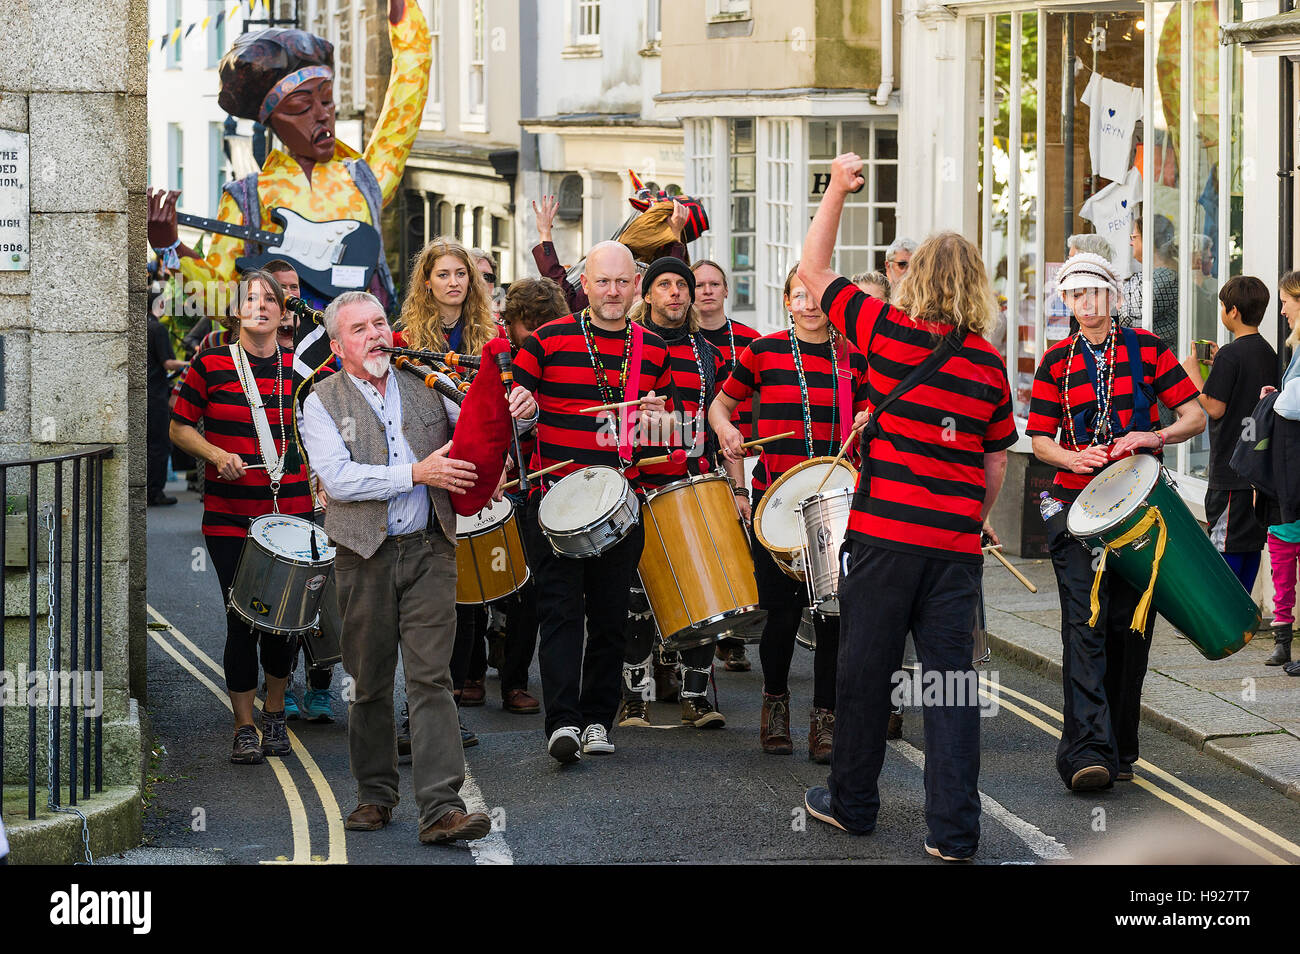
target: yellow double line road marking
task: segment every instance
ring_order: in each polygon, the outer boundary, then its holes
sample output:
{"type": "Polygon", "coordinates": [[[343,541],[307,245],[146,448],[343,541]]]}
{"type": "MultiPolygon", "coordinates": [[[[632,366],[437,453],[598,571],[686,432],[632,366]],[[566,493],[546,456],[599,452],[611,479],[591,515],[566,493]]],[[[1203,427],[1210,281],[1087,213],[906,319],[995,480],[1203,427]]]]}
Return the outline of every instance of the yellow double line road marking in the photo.
{"type": "MultiPolygon", "coordinates": [[[[1286,865],[1292,862],[1272,852],[1189,803],[1138,774],[1139,768],[1224,816],[1241,827],[1300,859],[1300,847],[1277,833],[1261,825],[1232,808],[1144,759],[1138,759],[1133,781],[1136,785],[1270,863],[1286,865]]],[[[981,695],[991,700],[995,697],[987,690],[997,694],[997,704],[1056,738],[1061,738],[1061,730],[1001,697],[1010,696],[1062,723],[1064,719],[1063,714],[1034,698],[981,676],[981,695]]]]}
{"type": "MultiPolygon", "coordinates": [[[[318,765],[294,732],[289,730],[291,750],[299,759],[320,800],[327,821],[328,853],[323,862],[327,864],[347,864],[346,839],[341,812],[331,789],[318,765]]],[[[266,861],[262,863],[306,864],[322,860],[311,856],[308,823],[306,809],[296,784],[280,758],[267,759],[284,791],[290,815],[293,837],[293,854],[291,859],[266,861]]],[[[151,638],[218,698],[232,712],[228,694],[189,661],[168,641],[160,637],[156,631],[150,629],[151,638]]],[[[224,669],[151,606],[147,605],[147,611],[156,621],[166,627],[173,637],[219,677],[224,679],[224,669]]]]}

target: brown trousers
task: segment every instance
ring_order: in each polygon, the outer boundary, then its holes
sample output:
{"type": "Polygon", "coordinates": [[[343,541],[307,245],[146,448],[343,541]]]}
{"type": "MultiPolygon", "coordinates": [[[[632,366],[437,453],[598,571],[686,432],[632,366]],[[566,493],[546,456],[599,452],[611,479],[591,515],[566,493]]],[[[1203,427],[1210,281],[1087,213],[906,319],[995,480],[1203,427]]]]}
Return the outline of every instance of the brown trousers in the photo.
{"type": "Polygon", "coordinates": [[[388,538],[368,560],[340,545],[334,562],[341,619],[343,666],[354,682],[349,715],[350,768],[358,783],[358,803],[392,807],[397,803],[399,782],[394,713],[394,682],[399,644],[401,649],[409,710],[413,777],[421,831],[452,809],[466,811],[458,792],[464,780],[464,759],[449,667],[456,629],[455,595],[456,571],[454,548],[439,532],[431,531],[388,538]]]}

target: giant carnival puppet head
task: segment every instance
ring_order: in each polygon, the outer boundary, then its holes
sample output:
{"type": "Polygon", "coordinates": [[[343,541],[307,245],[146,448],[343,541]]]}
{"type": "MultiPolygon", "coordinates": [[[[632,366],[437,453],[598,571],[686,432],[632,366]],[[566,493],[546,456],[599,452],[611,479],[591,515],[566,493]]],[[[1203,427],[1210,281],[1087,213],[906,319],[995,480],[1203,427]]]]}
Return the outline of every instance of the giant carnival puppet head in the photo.
{"type": "Polygon", "coordinates": [[[273,28],[239,36],[219,65],[220,87],[218,105],[229,114],[271,126],[289,154],[316,162],[327,162],[335,156],[335,108],[333,98],[333,44],[304,30],[273,28]]]}

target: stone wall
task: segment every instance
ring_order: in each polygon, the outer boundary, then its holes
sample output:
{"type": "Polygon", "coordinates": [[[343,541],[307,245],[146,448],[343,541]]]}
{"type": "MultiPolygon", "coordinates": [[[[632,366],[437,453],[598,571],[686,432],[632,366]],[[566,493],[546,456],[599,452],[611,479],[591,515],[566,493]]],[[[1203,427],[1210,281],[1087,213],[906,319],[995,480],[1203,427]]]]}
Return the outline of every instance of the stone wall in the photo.
{"type": "MultiPolygon", "coordinates": [[[[103,625],[106,776],[139,786],[140,739],[133,698],[143,701],[146,692],[145,547],[146,155],[146,74],[147,6],[145,0],[0,0],[0,128],[30,133],[31,271],[0,273],[0,333],[4,338],[4,406],[0,413],[0,460],[50,455],[93,444],[111,444],[114,453],[104,466],[103,555],[103,625]]],[[[28,641],[27,573],[12,569],[7,573],[5,643],[7,668],[26,662],[28,641]]],[[[8,709],[5,772],[8,782],[25,776],[25,709],[8,709]]],[[[39,506],[52,501],[49,480],[34,489],[39,506]]],[[[38,617],[43,666],[46,618],[38,617]]],[[[71,519],[70,487],[65,487],[64,518],[71,519]]]]}

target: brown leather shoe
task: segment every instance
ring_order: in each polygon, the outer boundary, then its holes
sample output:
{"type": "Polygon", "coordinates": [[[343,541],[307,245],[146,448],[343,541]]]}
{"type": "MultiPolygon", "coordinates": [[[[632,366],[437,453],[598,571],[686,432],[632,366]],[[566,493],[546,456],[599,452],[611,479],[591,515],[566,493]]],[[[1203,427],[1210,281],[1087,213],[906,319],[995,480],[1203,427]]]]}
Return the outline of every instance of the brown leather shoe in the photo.
{"type": "Polygon", "coordinates": [[[655,700],[659,702],[672,702],[677,701],[679,697],[680,685],[675,666],[664,666],[657,657],[653,664],[655,688],[655,700]]]}
{"type": "Polygon", "coordinates": [[[834,713],[830,710],[822,708],[814,708],[811,712],[808,746],[809,759],[819,764],[830,764],[833,738],[834,713]]]}
{"type": "Polygon", "coordinates": [[[763,751],[768,754],[785,755],[792,754],[793,749],[789,725],[789,707],[790,697],[788,692],[781,695],[770,695],[764,691],[760,719],[760,743],[763,751]]]}
{"type": "Polygon", "coordinates": [[[485,705],[485,692],[484,679],[467,679],[464,684],[460,699],[461,707],[475,707],[485,705]]]}
{"type": "Polygon", "coordinates": [[[445,814],[435,822],[422,830],[419,834],[419,841],[423,844],[433,844],[460,839],[473,840],[485,837],[491,830],[491,820],[487,814],[479,812],[469,814],[453,809],[445,814]]]}
{"type": "Polygon", "coordinates": [[[540,702],[523,689],[515,689],[507,692],[503,699],[503,709],[508,712],[520,714],[534,714],[540,712],[540,702]]]}
{"type": "Polygon", "coordinates": [[[355,810],[348,816],[345,822],[345,829],[356,831],[378,831],[390,823],[392,814],[392,807],[372,804],[359,804],[355,810]]]}

